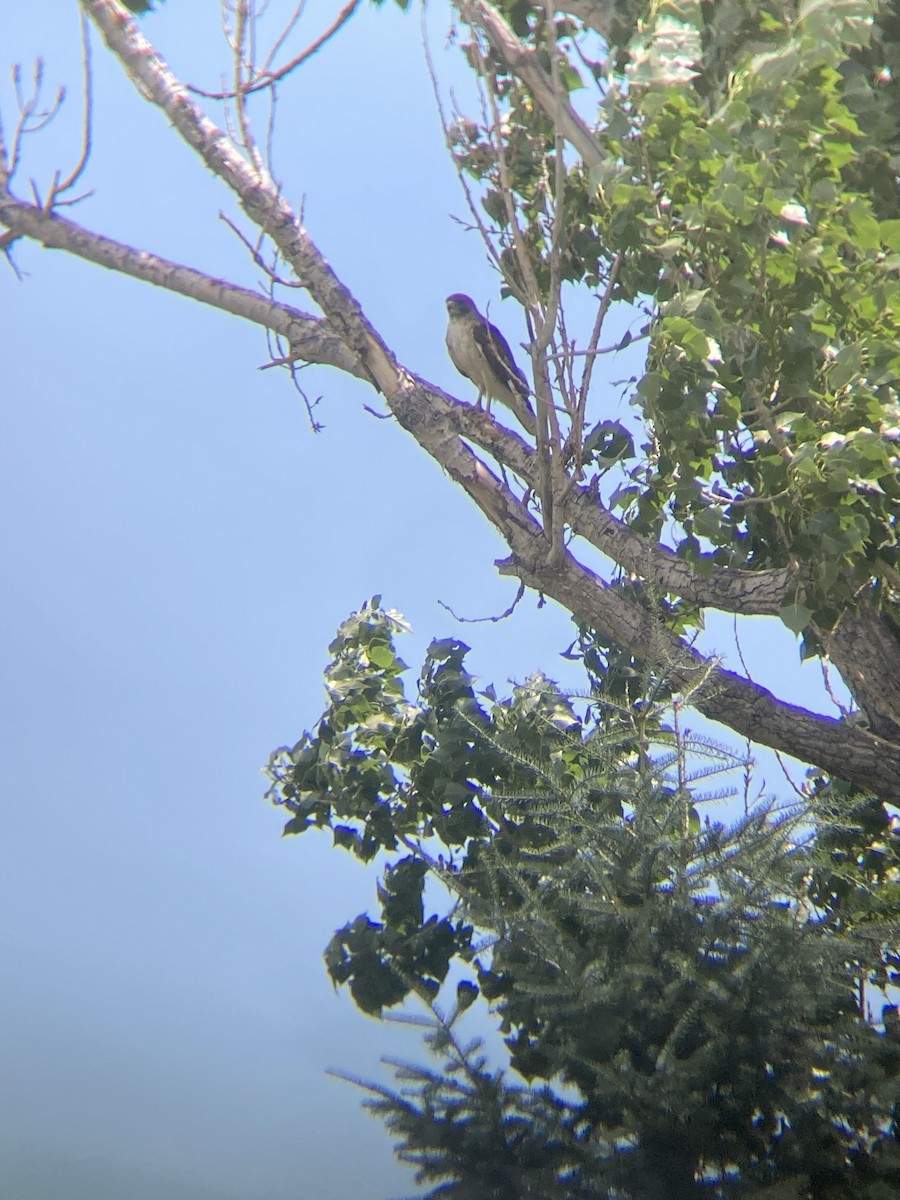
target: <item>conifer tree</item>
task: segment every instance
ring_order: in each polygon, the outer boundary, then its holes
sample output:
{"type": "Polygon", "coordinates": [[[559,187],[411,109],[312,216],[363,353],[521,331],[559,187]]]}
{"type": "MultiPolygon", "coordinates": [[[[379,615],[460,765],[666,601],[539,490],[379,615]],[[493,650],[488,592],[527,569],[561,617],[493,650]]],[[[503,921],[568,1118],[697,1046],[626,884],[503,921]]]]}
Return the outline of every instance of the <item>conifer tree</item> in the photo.
{"type": "MultiPolygon", "coordinates": [[[[378,890],[379,917],[362,914],[336,933],[325,955],[329,971],[365,1011],[378,1014],[414,994],[431,1010],[430,1043],[438,1068],[396,1064],[399,1089],[376,1088],[372,1101],[434,1197],[615,1197],[624,1200],[687,1200],[695,1196],[886,1200],[900,1190],[899,1042],[867,1021],[859,996],[866,982],[896,979],[896,929],[860,900],[867,887],[848,870],[835,892],[834,831],[865,840],[851,819],[862,803],[823,789],[790,806],[758,805],[729,825],[700,817],[709,782],[736,762],[724,749],[677,729],[663,671],[642,676],[593,654],[594,690],[578,702],[538,674],[501,700],[491,688],[477,695],[458,640],[431,644],[415,703],[405,698],[393,638],[403,621],[375,603],[343,623],[326,676],[330,705],[314,733],[272,757],[272,797],[291,811],[286,833],[328,826],[336,842],[364,860],[389,852],[378,890]],[[516,1082],[461,1037],[460,1016],[480,996],[498,1020],[516,1082]],[[429,882],[440,881],[447,911],[425,915],[437,897],[429,882]],[[830,842],[816,837],[816,812],[827,815],[830,842]],[[455,978],[457,1003],[445,1015],[446,986],[455,978]]],[[[897,838],[870,817],[869,855],[878,840],[884,883],[897,886],[897,838]]]]}

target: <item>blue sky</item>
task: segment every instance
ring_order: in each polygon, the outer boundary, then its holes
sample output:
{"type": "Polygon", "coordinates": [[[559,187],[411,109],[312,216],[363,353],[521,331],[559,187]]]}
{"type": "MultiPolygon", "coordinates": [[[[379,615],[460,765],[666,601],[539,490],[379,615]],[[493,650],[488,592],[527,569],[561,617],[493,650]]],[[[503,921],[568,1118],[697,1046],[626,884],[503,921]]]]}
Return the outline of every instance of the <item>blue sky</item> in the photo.
{"type": "MultiPolygon", "coordinates": [[[[311,435],[301,403],[280,371],[257,372],[267,355],[261,330],[55,252],[19,245],[14,256],[24,278],[0,271],[4,376],[0,444],[2,671],[3,926],[4,1121],[0,1133],[0,1191],[21,1200],[105,1200],[120,1196],[236,1200],[375,1200],[413,1190],[380,1125],[361,1113],[356,1092],[323,1074],[328,1066],[374,1077],[380,1055],[418,1056],[415,1036],[366,1019],[328,985],[320,953],[334,929],[373,903],[373,877],[320,838],[280,839],[281,815],[262,804],[265,759],[319,717],[326,647],[343,616],[377,592],[415,627],[401,653],[415,667],[432,636],[461,636],[473,646],[472,666],[486,682],[521,678],[537,668],[574,684],[575,674],[558,656],[572,638],[567,615],[528,599],[506,623],[459,627],[438,602],[471,617],[502,612],[515,590],[491,565],[505,550],[474,507],[396,425],[363,411],[379,401],[360,384],[328,370],[306,373],[325,432],[311,435]]],[[[418,13],[369,7],[282,92],[276,166],[316,241],[408,367],[469,400],[444,351],[444,296],[462,289],[490,308],[515,345],[524,339],[510,304],[501,304],[479,240],[450,219],[465,210],[442,140],[421,50],[418,13]]],[[[86,182],[95,194],[70,214],[88,227],[251,286],[260,275],[217,211],[235,212],[230,199],[94,41],[97,99],[94,153],[86,182]]],[[[67,83],[71,95],[54,126],[30,142],[23,178],[43,179],[78,156],[79,48],[75,7],[39,0],[0,12],[1,102],[7,130],[14,119],[6,65],[43,54],[48,84],[67,83]]],[[[178,74],[213,87],[223,64],[217,2],[173,0],[143,24],[178,74]]],[[[796,669],[792,637],[751,622],[744,645],[757,677],[799,703],[820,703],[815,668],[796,669]]],[[[449,13],[438,5],[429,17],[444,77],[466,89],[456,52],[444,50],[449,13]]],[[[297,42],[313,40],[339,7],[311,0],[297,42]]],[[[711,643],[729,652],[729,626],[717,625],[711,643]]],[[[617,392],[599,417],[627,414],[617,392]]],[[[767,758],[768,787],[785,787],[767,758]]]]}

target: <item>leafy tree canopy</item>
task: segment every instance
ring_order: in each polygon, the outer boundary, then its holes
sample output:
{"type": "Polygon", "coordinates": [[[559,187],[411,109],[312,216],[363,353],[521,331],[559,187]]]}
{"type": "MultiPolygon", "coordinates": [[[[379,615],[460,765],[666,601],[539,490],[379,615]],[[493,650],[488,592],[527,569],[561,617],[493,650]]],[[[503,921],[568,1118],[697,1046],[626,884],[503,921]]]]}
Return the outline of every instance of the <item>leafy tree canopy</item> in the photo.
{"type": "Polygon", "coordinates": [[[868,981],[900,981],[895,914],[900,880],[900,840],[877,803],[827,792],[791,809],[749,808],[733,827],[700,818],[701,789],[736,762],[718,746],[675,730],[663,681],[598,677],[590,700],[571,700],[539,674],[501,700],[491,687],[478,693],[464,664],[467,647],[457,640],[436,641],[429,649],[415,701],[406,697],[393,637],[405,624],[375,601],[341,625],[326,674],[329,705],[314,733],[272,757],[270,798],[290,811],[286,834],[329,828],[335,843],[366,862],[383,855],[377,919],[363,913],[336,933],[324,956],[333,981],[348,986],[359,1008],[377,1015],[414,993],[433,1008],[455,962],[457,1014],[481,995],[498,1015],[512,1066],[532,1087],[511,1086],[453,1034],[454,1018],[440,1019],[432,1040],[446,1071],[400,1068],[412,1092],[381,1091],[375,1103],[424,1179],[456,1181],[433,1195],[683,1197],[707,1194],[887,1197],[900,1183],[900,1148],[894,1110],[900,1045],[860,1019],[861,993],[868,981]],[[826,841],[812,836],[821,813],[829,821],[826,841]],[[447,911],[428,912],[445,895],[447,911]]]}

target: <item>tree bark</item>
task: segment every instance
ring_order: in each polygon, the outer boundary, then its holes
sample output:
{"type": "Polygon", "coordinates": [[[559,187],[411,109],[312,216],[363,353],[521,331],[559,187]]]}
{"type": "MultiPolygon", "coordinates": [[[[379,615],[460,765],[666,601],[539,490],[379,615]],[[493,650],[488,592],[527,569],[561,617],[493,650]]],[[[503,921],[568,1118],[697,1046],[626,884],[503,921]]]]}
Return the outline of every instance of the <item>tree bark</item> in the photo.
{"type": "Polygon", "coordinates": [[[27,237],[50,249],[63,250],[85,260],[179,294],[262,326],[287,339],[297,356],[311,363],[330,366],[364,379],[365,372],[339,336],[330,330],[327,322],[248,289],[91,231],[66,218],[14,198],[0,185],[0,220],[17,238],[27,237]]]}
{"type": "Polygon", "coordinates": [[[844,611],[833,632],[824,639],[829,655],[868,721],[869,729],[880,737],[900,744],[900,674],[898,670],[900,650],[897,628],[870,603],[865,597],[856,608],[844,611]]]}

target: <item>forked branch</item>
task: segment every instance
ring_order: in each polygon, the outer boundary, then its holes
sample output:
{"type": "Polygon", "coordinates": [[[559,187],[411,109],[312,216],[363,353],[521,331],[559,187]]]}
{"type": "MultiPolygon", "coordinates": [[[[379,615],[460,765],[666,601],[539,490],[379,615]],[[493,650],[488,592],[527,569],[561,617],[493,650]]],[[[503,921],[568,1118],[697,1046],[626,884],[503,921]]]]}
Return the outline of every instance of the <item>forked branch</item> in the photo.
{"type": "Polygon", "coordinates": [[[251,73],[250,77],[237,83],[234,90],[213,92],[188,84],[188,91],[200,97],[219,101],[234,100],[240,96],[247,96],[271,88],[294,72],[333,39],[352,17],[360,6],[362,0],[348,0],[332,24],[305,49],[279,68],[273,68],[272,64],[280,49],[296,25],[303,6],[299,5],[273,45],[262,68],[251,73]]]}

